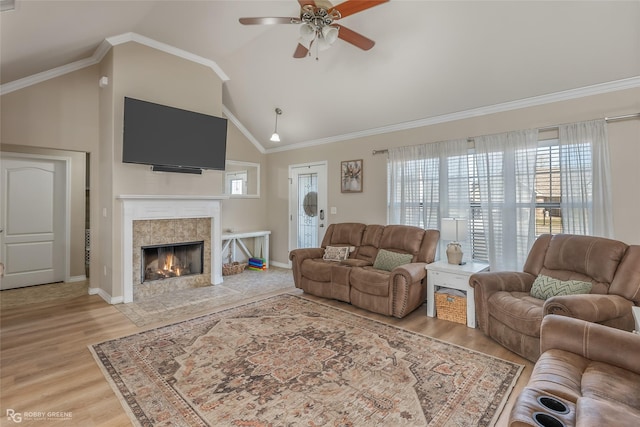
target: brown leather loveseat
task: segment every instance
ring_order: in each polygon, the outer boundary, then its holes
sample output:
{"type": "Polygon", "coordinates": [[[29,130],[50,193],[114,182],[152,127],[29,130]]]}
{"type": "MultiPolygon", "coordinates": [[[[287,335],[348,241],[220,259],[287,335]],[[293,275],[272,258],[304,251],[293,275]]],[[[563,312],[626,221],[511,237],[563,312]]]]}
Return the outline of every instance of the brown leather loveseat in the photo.
{"type": "Polygon", "coordinates": [[[425,264],[433,262],[439,238],[439,230],[426,230],[417,227],[401,225],[367,225],[359,223],[340,223],[329,225],[320,248],[304,248],[292,250],[289,255],[292,264],[295,286],[312,295],[339,300],[367,310],[389,316],[401,318],[414,310],[424,302],[426,294],[426,277],[425,264]],[[337,248],[349,248],[348,253],[342,252],[346,259],[328,260],[327,254],[337,248]]]}
{"type": "Polygon", "coordinates": [[[597,427],[640,426],[640,335],[633,333],[565,316],[549,315],[544,318],[541,327],[541,355],[534,367],[528,383],[516,400],[510,414],[510,427],[535,426],[592,426],[597,427]]]}
{"type": "Polygon", "coordinates": [[[631,306],[640,305],[640,245],[626,245],[620,241],[598,237],[566,234],[545,235],[539,237],[532,246],[522,272],[511,272],[503,271],[478,273],[470,276],[470,284],[475,290],[475,302],[479,328],[486,334],[507,348],[535,363],[540,354],[540,327],[543,317],[548,314],[557,314],[581,319],[629,331],[633,329],[634,323],[631,306]],[[545,300],[532,296],[531,291],[534,282],[540,275],[562,281],[588,282],[592,285],[589,293],[584,294],[551,296],[545,300]]]}

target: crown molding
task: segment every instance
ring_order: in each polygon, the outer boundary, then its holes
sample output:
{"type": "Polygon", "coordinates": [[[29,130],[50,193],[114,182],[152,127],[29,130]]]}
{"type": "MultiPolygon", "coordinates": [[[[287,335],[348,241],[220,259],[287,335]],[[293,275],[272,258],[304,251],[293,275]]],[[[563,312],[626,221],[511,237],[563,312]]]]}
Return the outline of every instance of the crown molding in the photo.
{"type": "Polygon", "coordinates": [[[0,96],[76,71],[99,63],[113,46],[115,46],[132,41],[208,67],[212,69],[223,82],[230,80],[221,68],[213,61],[169,45],[135,33],[129,32],[120,35],[109,37],[102,41],[90,57],[30,76],[0,85],[0,96]]]}
{"type": "Polygon", "coordinates": [[[134,42],[159,50],[195,63],[201,64],[210,68],[214,71],[223,82],[230,80],[228,76],[224,72],[217,64],[217,63],[209,59],[196,55],[192,53],[175,47],[135,33],[129,32],[117,36],[109,37],[106,40],[113,46],[133,41],[134,42]]]}
{"type": "Polygon", "coordinates": [[[321,145],[331,143],[417,128],[443,123],[493,114],[503,112],[547,104],[580,98],[640,87],[640,76],[628,78],[559,92],[502,103],[458,112],[375,128],[319,139],[302,142],[274,148],[270,148],[265,151],[268,154],[321,145]]]}

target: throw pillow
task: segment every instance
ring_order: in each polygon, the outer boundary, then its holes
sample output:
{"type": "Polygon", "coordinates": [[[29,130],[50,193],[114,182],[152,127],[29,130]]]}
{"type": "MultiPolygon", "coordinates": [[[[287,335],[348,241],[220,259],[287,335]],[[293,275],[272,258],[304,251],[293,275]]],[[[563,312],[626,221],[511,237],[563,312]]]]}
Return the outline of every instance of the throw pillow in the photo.
{"type": "Polygon", "coordinates": [[[349,246],[343,247],[326,246],[323,259],[329,261],[337,261],[335,262],[346,260],[349,256],[350,250],[349,246]]]}
{"type": "Polygon", "coordinates": [[[381,270],[391,271],[395,268],[401,265],[406,264],[411,262],[413,258],[413,254],[406,254],[389,251],[382,249],[380,249],[377,254],[376,258],[372,267],[381,270]]]}
{"type": "Polygon", "coordinates": [[[562,281],[545,275],[540,275],[535,279],[530,292],[531,296],[540,299],[545,300],[553,296],[567,295],[582,294],[586,294],[590,293],[593,283],[575,280],[562,281]]]}

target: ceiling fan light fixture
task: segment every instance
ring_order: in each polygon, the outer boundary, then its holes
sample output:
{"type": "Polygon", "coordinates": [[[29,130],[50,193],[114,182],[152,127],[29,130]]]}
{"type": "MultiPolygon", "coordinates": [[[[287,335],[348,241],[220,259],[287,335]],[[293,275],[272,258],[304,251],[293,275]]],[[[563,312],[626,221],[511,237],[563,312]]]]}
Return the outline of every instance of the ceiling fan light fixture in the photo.
{"type": "Polygon", "coordinates": [[[338,38],[338,28],[331,26],[326,26],[322,28],[322,38],[330,45],[334,43],[338,38]]]}
{"type": "Polygon", "coordinates": [[[316,31],[314,27],[309,23],[303,23],[300,27],[300,38],[304,41],[309,44],[313,41],[316,36],[316,31]]]}

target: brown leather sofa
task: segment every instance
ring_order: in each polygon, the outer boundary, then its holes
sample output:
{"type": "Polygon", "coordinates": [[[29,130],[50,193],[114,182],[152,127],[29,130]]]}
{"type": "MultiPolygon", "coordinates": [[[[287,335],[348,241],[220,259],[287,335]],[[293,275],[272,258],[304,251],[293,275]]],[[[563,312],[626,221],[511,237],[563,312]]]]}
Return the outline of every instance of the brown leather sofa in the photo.
{"type": "Polygon", "coordinates": [[[597,237],[562,234],[540,236],[533,245],[522,272],[484,272],[470,276],[470,284],[475,290],[475,303],[479,329],[507,348],[535,363],[540,354],[540,324],[545,314],[560,314],[631,331],[634,323],[631,307],[640,304],[640,245],[631,246],[619,241],[597,237]],[[530,295],[532,284],[539,274],[562,280],[575,280],[592,282],[590,294],[554,296],[546,300],[538,299],[530,295]]]}
{"type": "Polygon", "coordinates": [[[402,225],[367,225],[359,223],[339,223],[330,225],[327,229],[320,248],[308,248],[292,250],[289,255],[292,265],[295,286],[307,293],[326,298],[336,299],[376,313],[401,318],[414,310],[424,302],[426,294],[426,276],[425,265],[434,261],[440,231],[402,225]],[[373,268],[378,253],[381,249],[398,254],[411,254],[410,262],[389,271],[373,268]],[[322,258],[328,246],[338,247],[348,246],[353,249],[348,259],[341,261],[328,261],[322,258]]]}
{"type": "Polygon", "coordinates": [[[597,324],[563,316],[549,315],[544,318],[541,327],[541,355],[534,367],[528,383],[516,400],[510,414],[510,427],[535,426],[592,426],[596,427],[619,426],[640,426],[640,335],[597,324]]]}

